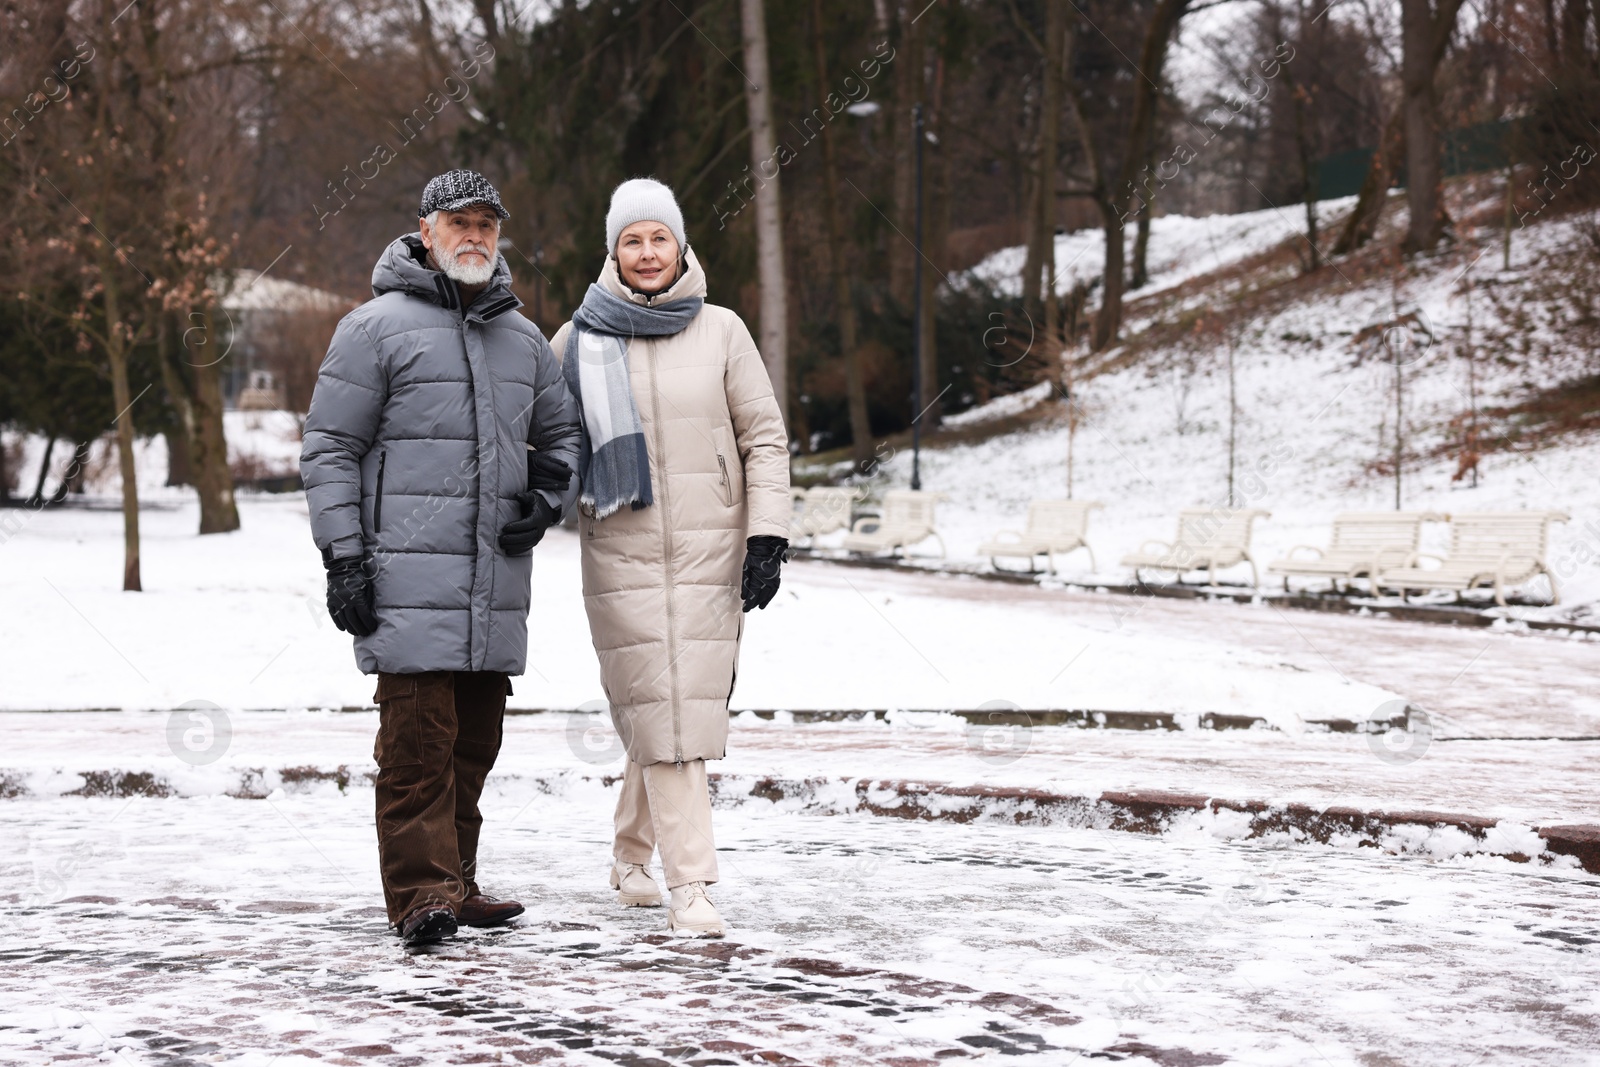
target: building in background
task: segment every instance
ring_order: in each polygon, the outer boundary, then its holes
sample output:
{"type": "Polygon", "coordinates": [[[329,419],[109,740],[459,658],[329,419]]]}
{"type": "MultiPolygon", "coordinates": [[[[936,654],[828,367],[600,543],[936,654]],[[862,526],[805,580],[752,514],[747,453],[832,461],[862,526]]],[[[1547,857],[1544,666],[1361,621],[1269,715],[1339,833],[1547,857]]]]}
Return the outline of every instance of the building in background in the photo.
{"type": "Polygon", "coordinates": [[[231,272],[221,304],[222,330],[227,338],[226,359],[222,369],[225,406],[230,410],[286,410],[300,416],[306,412],[315,376],[337,321],[358,302],[325,290],[241,269],[231,272]]]}

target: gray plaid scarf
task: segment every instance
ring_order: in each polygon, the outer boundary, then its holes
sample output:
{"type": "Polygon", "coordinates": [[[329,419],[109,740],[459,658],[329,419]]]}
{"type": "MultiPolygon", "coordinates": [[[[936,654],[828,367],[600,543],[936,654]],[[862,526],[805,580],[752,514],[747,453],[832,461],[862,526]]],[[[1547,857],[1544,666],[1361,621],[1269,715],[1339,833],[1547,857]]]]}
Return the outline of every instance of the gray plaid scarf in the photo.
{"type": "Polygon", "coordinates": [[[626,504],[637,510],[653,503],[646,442],[630,382],[627,349],[630,338],[678,334],[693,320],[705,302],[701,297],[684,298],[660,307],[644,307],[622,299],[592,283],[574,317],[563,357],[564,378],[582,413],[584,430],[579,461],[580,501],[592,508],[596,518],[605,518],[626,504]]]}

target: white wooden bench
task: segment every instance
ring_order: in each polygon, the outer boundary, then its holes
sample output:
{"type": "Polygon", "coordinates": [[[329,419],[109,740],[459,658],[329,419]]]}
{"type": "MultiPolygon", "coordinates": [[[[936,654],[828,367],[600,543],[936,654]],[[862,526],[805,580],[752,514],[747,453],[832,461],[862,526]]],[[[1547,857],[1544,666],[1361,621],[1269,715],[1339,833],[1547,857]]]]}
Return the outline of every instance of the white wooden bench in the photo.
{"type": "Polygon", "coordinates": [[[931,537],[938,541],[940,558],[946,554],[944,542],[935,529],[935,503],[946,495],[934,492],[906,490],[891,490],[885,493],[881,516],[858,518],[841,544],[845,550],[863,553],[892,552],[913,546],[931,537]]]}
{"type": "Polygon", "coordinates": [[[791,518],[790,541],[809,539],[849,527],[851,523],[852,505],[862,494],[860,489],[851,487],[817,486],[807,490],[793,489],[794,498],[800,501],[800,510],[791,518]]]}
{"type": "Polygon", "coordinates": [[[1149,541],[1136,552],[1124,557],[1122,564],[1133,568],[1136,581],[1143,569],[1173,571],[1180,577],[1191,570],[1207,570],[1209,583],[1215,585],[1215,570],[1248,561],[1252,571],[1252,584],[1259,584],[1259,574],[1250,552],[1253,524],[1256,519],[1270,517],[1270,512],[1263,508],[1184,508],[1179,515],[1177,536],[1173,542],[1149,541]]]}
{"type": "Polygon", "coordinates": [[[1550,524],[1570,520],[1567,514],[1557,511],[1517,511],[1464,513],[1451,515],[1451,545],[1445,558],[1414,552],[1398,566],[1382,570],[1378,582],[1380,587],[1399,591],[1404,598],[1413,590],[1449,590],[1461,594],[1473,588],[1492,587],[1496,604],[1505,606],[1505,589],[1524,584],[1543,573],[1550,583],[1552,604],[1560,602],[1555,576],[1549,569],[1546,559],[1550,524]],[[1420,566],[1422,558],[1438,559],[1438,567],[1426,568],[1420,566]]]}
{"type": "Polygon", "coordinates": [[[978,549],[979,554],[989,556],[992,565],[999,570],[998,557],[1026,557],[1031,572],[1038,556],[1046,556],[1049,573],[1056,573],[1055,554],[1066,554],[1081,548],[1089,554],[1091,570],[1097,567],[1092,548],[1086,543],[1086,531],[1090,511],[1104,506],[1099,502],[1063,500],[1038,500],[1030,504],[1025,531],[1001,531],[978,549]]]}
{"type": "Polygon", "coordinates": [[[1382,568],[1403,565],[1417,552],[1423,523],[1431,521],[1446,521],[1449,516],[1437,512],[1385,512],[1346,512],[1335,516],[1329,545],[1326,549],[1309,545],[1295,545],[1286,556],[1268,566],[1269,573],[1282,575],[1287,592],[1290,577],[1327,578],[1337,593],[1341,579],[1348,588],[1357,577],[1367,577],[1369,588],[1382,568]]]}

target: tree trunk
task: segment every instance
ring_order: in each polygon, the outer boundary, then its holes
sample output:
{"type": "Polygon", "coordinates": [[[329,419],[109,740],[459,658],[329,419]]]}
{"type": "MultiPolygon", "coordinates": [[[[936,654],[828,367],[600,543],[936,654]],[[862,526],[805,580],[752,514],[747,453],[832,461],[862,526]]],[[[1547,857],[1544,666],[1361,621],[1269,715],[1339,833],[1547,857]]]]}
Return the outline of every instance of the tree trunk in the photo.
{"type": "Polygon", "coordinates": [[[1057,214],[1056,200],[1062,82],[1061,46],[1065,31],[1065,0],[1046,0],[1044,36],[1041,42],[1042,88],[1035,145],[1034,177],[1022,288],[1024,308],[1031,318],[1038,319],[1042,302],[1052,298],[1054,237],[1057,214]]]}
{"type": "Polygon", "coordinates": [[[1091,339],[1091,346],[1094,351],[1104,350],[1117,340],[1122,314],[1122,303],[1124,284],[1125,245],[1124,222],[1112,204],[1099,203],[1105,242],[1105,249],[1102,279],[1102,302],[1095,317],[1091,339]]]}
{"type": "Polygon", "coordinates": [[[27,502],[31,507],[38,507],[44,503],[44,491],[57,438],[53,434],[47,437],[47,444],[38,471],[35,487],[27,502]]]}
{"type": "Polygon", "coordinates": [[[767,368],[786,428],[789,420],[789,388],[787,368],[787,296],[779,183],[779,167],[773,119],[764,0],[740,0],[752,171],[755,175],[755,219],[760,300],[760,350],[767,368]]]}
{"type": "Polygon", "coordinates": [[[165,433],[168,450],[168,472],[166,485],[170,487],[193,485],[192,451],[191,446],[194,434],[193,408],[188,387],[177,364],[172,337],[172,325],[170,315],[164,311],[159,311],[157,323],[157,359],[167,397],[178,415],[179,429],[165,433]]]}
{"type": "Polygon", "coordinates": [[[1129,289],[1136,291],[1149,283],[1147,256],[1152,212],[1156,193],[1153,189],[1143,199],[1143,204],[1136,228],[1136,232],[1129,284],[1129,289]]]}
{"type": "Polygon", "coordinates": [[[1589,12],[1587,0],[1565,0],[1562,11],[1561,64],[1566,70],[1574,72],[1582,71],[1589,65],[1586,45],[1588,37],[1587,25],[1589,12]]]}
{"type": "Polygon", "coordinates": [[[1130,209],[1139,172],[1146,159],[1145,145],[1151,140],[1166,55],[1175,28],[1186,12],[1191,0],[1157,0],[1144,35],[1138,70],[1145,76],[1135,79],[1131,112],[1117,174],[1112,180],[1105,160],[1094,150],[1092,132],[1087,121],[1087,102],[1076,85],[1071,94],[1075,119],[1094,178],[1094,196],[1106,238],[1105,260],[1102,275],[1102,303],[1095,318],[1091,341],[1092,350],[1099,351],[1115,343],[1119,336],[1126,279],[1124,239],[1124,224],[1130,209]]]}
{"type": "Polygon", "coordinates": [[[79,495],[83,494],[87,466],[93,447],[93,441],[74,442],[72,452],[73,457],[56,490],[49,499],[49,504],[61,504],[69,494],[79,495]]]}
{"type": "Polygon", "coordinates": [[[816,451],[809,421],[809,413],[805,404],[799,399],[803,394],[803,387],[798,368],[793,368],[791,387],[791,402],[788,409],[786,428],[787,436],[798,454],[810,454],[816,451]]]}
{"type": "MultiPolygon", "coordinates": [[[[1361,247],[1372,237],[1382,213],[1394,168],[1401,158],[1409,156],[1404,100],[1390,115],[1358,195],[1357,203],[1332,251],[1333,255],[1344,255],[1361,247]]],[[[1430,21],[1431,42],[1429,84],[1431,92],[1432,76],[1447,50],[1462,0],[1439,0],[1440,8],[1430,21]]],[[[1408,188],[1415,183],[1414,177],[1407,175],[1408,188]]],[[[1419,0],[1404,0],[1408,5],[1419,0]]],[[[1417,217],[1413,207],[1413,220],[1417,217]]]]}
{"type": "Polygon", "coordinates": [[[496,0],[473,0],[473,7],[480,21],[485,40],[492,46],[497,46],[500,33],[500,28],[496,12],[496,0]]]}
{"type": "Polygon", "coordinates": [[[914,219],[915,180],[912,149],[914,137],[906,135],[912,126],[912,106],[923,101],[925,90],[925,73],[923,69],[923,37],[922,22],[903,19],[902,35],[906,52],[905,65],[896,71],[896,121],[892,131],[895,144],[892,211],[899,233],[888,238],[889,289],[892,300],[901,308],[909,311],[913,303],[914,274],[917,252],[911,242],[914,219]]]}
{"type": "Polygon", "coordinates": [[[163,435],[167,448],[167,476],[165,484],[168,487],[180,487],[193,485],[193,466],[190,453],[188,433],[181,429],[167,431],[163,435]]]}
{"type": "Polygon", "coordinates": [[[1332,250],[1332,255],[1345,255],[1365,245],[1374,234],[1386,202],[1395,164],[1405,154],[1405,133],[1402,109],[1396,108],[1386,121],[1383,132],[1359,191],[1357,201],[1332,250]]]}
{"type": "MultiPolygon", "coordinates": [[[[1308,250],[1305,261],[1305,273],[1313,273],[1321,267],[1317,211],[1318,185],[1315,165],[1316,147],[1313,143],[1314,134],[1313,91],[1309,85],[1303,86],[1296,82],[1291,64],[1284,64],[1281,68],[1290,99],[1307,232],[1308,250]]],[[[1296,28],[1299,49],[1313,56],[1317,54],[1306,34],[1308,23],[1305,11],[1301,7],[1296,28]]],[[[1310,24],[1324,27],[1328,0],[1314,4],[1310,24]]]]}
{"type": "MultiPolygon", "coordinates": [[[[847,403],[852,442],[852,457],[861,470],[871,462],[873,450],[868,404],[857,339],[857,318],[849,268],[849,254],[845,246],[844,233],[837,200],[838,170],[831,123],[823,127],[821,137],[824,183],[823,194],[830,266],[840,341],[840,350],[846,374],[847,403]]],[[[824,92],[829,79],[824,41],[822,0],[812,0],[813,51],[819,92],[824,92]]]]}
{"type": "Polygon", "coordinates": [[[202,313],[203,345],[188,346],[191,368],[193,421],[194,431],[190,448],[194,482],[200,502],[200,534],[206,534],[235,531],[240,527],[223,425],[223,400],[219,358],[214,353],[219,350],[222,339],[216,336],[214,321],[208,308],[202,313]]]}
{"type": "MultiPolygon", "coordinates": [[[[1141,196],[1129,285],[1130,290],[1139,290],[1149,283],[1147,257],[1151,224],[1157,190],[1153,183],[1145,196],[1141,196]]],[[[1141,173],[1150,174],[1156,169],[1155,150],[1155,123],[1152,115],[1149,134],[1141,150],[1142,156],[1141,173]]]]}
{"type": "MultiPolygon", "coordinates": [[[[1042,174],[1036,172],[1032,176],[1027,198],[1024,226],[1025,257],[1020,280],[1020,288],[1023,310],[1032,319],[1038,319],[1043,290],[1043,260],[1046,243],[1043,238],[1047,213],[1044,206],[1044,182],[1042,174]]],[[[1039,167],[1043,157],[1042,146],[1036,145],[1035,171],[1039,167]]]]}
{"type": "Polygon", "coordinates": [[[1440,32],[1435,19],[1443,19],[1447,8],[1453,23],[1454,13],[1450,0],[1442,0],[1437,17],[1432,8],[1432,0],[1402,0],[1402,79],[1407,168],[1406,189],[1410,215],[1408,231],[1401,248],[1407,254],[1432,250],[1445,239],[1448,219],[1443,206],[1440,125],[1434,75],[1437,63],[1431,49],[1435,35],[1440,32]]]}
{"type": "Polygon", "coordinates": [[[120,477],[124,528],[124,560],[123,591],[141,591],[139,507],[134,450],[134,425],[131,409],[133,402],[128,374],[126,342],[121,315],[119,286],[111,252],[106,248],[99,258],[108,356],[114,403],[118,412],[115,425],[120,477]]]}
{"type": "Polygon", "coordinates": [[[1056,280],[1055,237],[1058,219],[1058,166],[1063,84],[1065,73],[1066,23],[1065,0],[1047,0],[1045,38],[1044,114],[1041,119],[1042,146],[1040,239],[1042,288],[1046,306],[1046,328],[1053,338],[1056,326],[1056,280]]]}

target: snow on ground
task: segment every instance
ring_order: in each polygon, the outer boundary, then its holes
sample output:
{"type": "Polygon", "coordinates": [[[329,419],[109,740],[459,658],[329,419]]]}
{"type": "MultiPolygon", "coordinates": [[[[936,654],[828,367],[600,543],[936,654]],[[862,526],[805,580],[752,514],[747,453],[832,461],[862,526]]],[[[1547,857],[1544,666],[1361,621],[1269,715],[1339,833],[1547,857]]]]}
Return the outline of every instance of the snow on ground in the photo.
{"type": "MultiPolygon", "coordinates": [[[[1413,350],[1401,381],[1408,452],[1427,453],[1459,439],[1449,420],[1468,410],[1468,366],[1456,347],[1468,311],[1457,281],[1476,253],[1469,250],[1423,265],[1393,288],[1387,276],[1359,285],[1328,285],[1317,298],[1245,323],[1235,353],[1237,412],[1234,500],[1272,513],[1256,525],[1254,552],[1266,583],[1265,566],[1299,544],[1326,545],[1331,518],[1340,511],[1394,509],[1395,480],[1371,469],[1393,456],[1395,369],[1383,360],[1359,362],[1350,338],[1366,326],[1414,306],[1431,321],[1437,341],[1413,350]]],[[[1077,385],[1080,418],[1072,443],[1072,496],[1106,504],[1091,517],[1089,539],[1098,567],[1079,551],[1063,567],[1073,580],[1126,582],[1120,559],[1150,540],[1172,540],[1179,507],[1227,505],[1229,406],[1225,351],[1220,348],[1162,353],[1077,385]]],[[[1572,521],[1552,527],[1548,559],[1560,578],[1562,607],[1516,609],[1530,616],[1583,619],[1600,595],[1600,483],[1592,476],[1600,461],[1600,439],[1578,437],[1535,451],[1494,451],[1483,456],[1477,487],[1451,481],[1457,467],[1454,452],[1405,464],[1400,498],[1405,509],[1440,511],[1551,509],[1568,513],[1572,521]]],[[[922,486],[949,494],[937,521],[952,560],[978,561],[977,547],[1001,529],[1021,529],[1030,500],[1067,496],[1068,429],[1063,404],[1037,388],[956,418],[965,427],[1044,403],[1056,413],[1033,427],[980,441],[923,449],[922,486]]],[[[1209,220],[1158,219],[1151,247],[1177,267],[1156,279],[1159,287],[1210,269],[1204,222],[1238,229],[1220,257],[1225,261],[1284,238],[1264,212],[1209,220]]],[[[1486,351],[1475,366],[1480,407],[1522,397],[1534,370],[1503,366],[1486,351]]],[[[1577,239],[1574,222],[1550,222],[1518,234],[1518,262],[1537,263],[1544,252],[1577,239]]],[[[876,487],[906,486],[910,477],[910,449],[890,450],[869,481],[876,487]]],[[[1428,525],[1423,548],[1442,553],[1449,545],[1445,524],[1428,525]]],[[[1248,564],[1221,575],[1226,582],[1249,582],[1248,564]]],[[[1541,577],[1525,591],[1537,602],[1549,594],[1541,577]]],[[[1473,310],[1480,339],[1487,314],[1481,296],[1473,310]]],[[[1504,288],[1524,278],[1516,271],[1489,279],[1504,288]]],[[[932,556],[938,549],[931,540],[915,552],[932,556]]],[[[820,546],[836,545],[842,533],[819,539],[820,546]]]]}
{"type": "MultiPolygon", "coordinates": [[[[1304,232],[1304,212],[1274,208],[1260,211],[1199,217],[1172,214],[1153,217],[1148,254],[1149,284],[1129,296],[1144,296],[1163,291],[1224,266],[1267,251],[1304,232]]],[[[1086,228],[1054,238],[1058,293],[1066,294],[1077,284],[1090,282],[1101,276],[1105,247],[1103,230],[1086,228]]],[[[1020,278],[1025,260],[1025,249],[1019,246],[995,252],[970,270],[971,277],[990,289],[1014,296],[1020,291],[1020,278]]],[[[1337,216],[1354,204],[1355,196],[1324,201],[1318,206],[1323,218],[1337,216]]]]}
{"type": "MultiPolygon", "coordinates": [[[[372,682],[355,671],[349,640],[325,616],[323,575],[302,498],[243,498],[241,531],[199,538],[193,506],[148,510],[143,517],[143,594],[121,593],[121,514],[109,508],[21,511],[27,521],[0,549],[0,585],[8,613],[0,622],[0,709],[167,708],[198,698],[227,707],[335,707],[371,704],[372,682]]],[[[895,589],[856,574],[791,572],[780,604],[748,620],[736,708],[973,708],[997,699],[1030,708],[1080,708],[1255,715],[1290,727],[1306,720],[1366,719],[1401,696],[1383,686],[1353,681],[1314,661],[1289,670],[1278,659],[1218,642],[1203,631],[1155,636],[1124,632],[1041,605],[974,603],[895,589]],[[1158,673],[1143,668],[1153,657],[1172,668],[1158,673]]],[[[535,553],[528,675],[514,699],[518,706],[572,708],[603,696],[581,601],[577,537],[557,529],[535,553]]]]}
{"type": "MultiPolygon", "coordinates": [[[[1091,799],[1108,792],[1157,790],[1284,805],[1468,814],[1530,826],[1596,821],[1591,771],[1600,741],[1480,741],[1428,736],[1391,749],[1383,735],[1245,730],[1164,732],[983,724],[940,713],[897,713],[884,720],[797,722],[782,715],[768,721],[747,711],[733,718],[727,758],[714,764],[713,772],[747,784],[768,777],[790,780],[906,780],[1034,789],[1091,799]]],[[[40,797],[67,795],[109,775],[144,775],[183,797],[293,790],[343,774],[358,785],[377,770],[372,758],[377,711],[223,711],[225,727],[181,709],[170,712],[5,713],[12,740],[0,762],[0,788],[40,797]]],[[[622,748],[602,713],[511,715],[495,775],[556,786],[573,777],[614,777],[624,771],[622,748]]],[[[797,806],[833,810],[826,787],[818,786],[797,806]]],[[[1237,836],[1227,825],[1208,827],[1222,838],[1237,836]]],[[[1466,844],[1445,854],[1476,851],[1466,844]]]]}
{"type": "Polygon", "coordinates": [[[784,1062],[895,1067],[936,1062],[1190,1064],[1596,1064],[1600,1010],[1594,878],[1482,858],[1446,868],[1372,853],[1309,852],[1190,836],[1154,838],[1089,830],[808,817],[750,808],[717,812],[721,881],[712,890],[731,927],[721,945],[669,940],[659,909],[619,909],[604,881],[613,793],[592,779],[557,792],[490,779],[480,868],[488,889],[529,905],[517,927],[469,932],[443,949],[409,956],[382,928],[369,790],[245,799],[7,800],[7,818],[22,828],[0,863],[0,895],[12,902],[0,971],[0,1057],[9,1062],[187,1062],[573,1063],[784,1062]]]}
{"type": "MultiPolygon", "coordinates": [[[[224,432],[228,444],[229,460],[236,472],[242,467],[252,472],[251,477],[281,477],[298,475],[301,445],[300,418],[288,411],[225,411],[224,432]]],[[[167,486],[168,452],[163,436],[136,440],[135,453],[140,498],[143,502],[177,504],[194,499],[191,488],[167,486]]],[[[121,493],[114,439],[108,435],[93,442],[85,466],[85,488],[92,497],[111,497],[121,493]]],[[[26,497],[34,488],[47,443],[41,436],[22,437],[22,450],[16,474],[19,495],[26,497]]],[[[58,441],[51,455],[50,471],[44,493],[49,495],[73,462],[70,443],[58,441]]],[[[4,439],[16,441],[16,435],[7,431],[4,439]]]]}
{"type": "MultiPolygon", "coordinates": [[[[1593,642],[1561,636],[1474,630],[1238,604],[1165,601],[795,562],[774,605],[748,619],[734,709],[1078,709],[1170,712],[1191,725],[1205,712],[1260,717],[1278,730],[1167,735],[1041,727],[1030,739],[1025,759],[995,766],[972,755],[966,723],[949,716],[902,716],[893,723],[843,727],[836,745],[824,726],[774,736],[772,726],[741,728],[766,755],[735,749],[729,773],[859,776],[890,774],[1048,786],[1076,792],[1165,787],[1238,798],[1438,808],[1540,821],[1594,819],[1580,768],[1594,742],[1532,740],[1600,736],[1600,700],[1592,693],[1593,642]],[[1429,717],[1433,762],[1383,759],[1372,736],[1321,734],[1316,721],[1394,717],[1407,704],[1429,717]]],[[[374,682],[355,670],[349,639],[326,619],[321,565],[311,544],[302,500],[252,496],[243,498],[243,529],[199,538],[192,506],[145,512],[144,593],[120,593],[120,516],[112,509],[39,512],[0,549],[0,709],[173,709],[194,700],[236,710],[368,707],[374,682]]],[[[576,537],[558,528],[537,550],[528,673],[516,681],[514,708],[595,707],[602,697],[580,597],[576,537]]],[[[40,735],[37,753],[20,740],[0,770],[145,770],[164,742],[154,727],[116,727],[96,744],[97,729],[69,715],[40,735]]],[[[304,758],[242,751],[239,766],[337,765],[365,757],[340,747],[336,757],[308,739],[304,758]]],[[[554,765],[538,762],[525,773],[548,774],[554,765]]]]}

